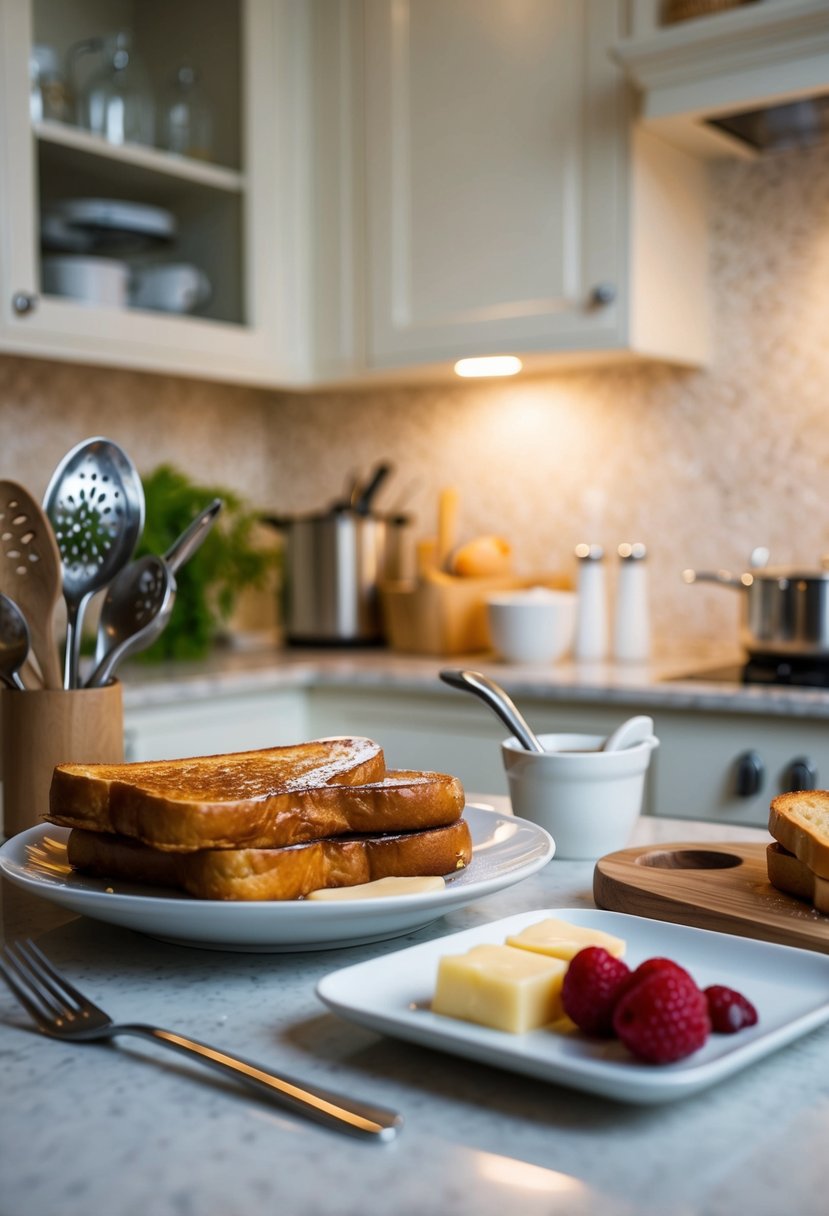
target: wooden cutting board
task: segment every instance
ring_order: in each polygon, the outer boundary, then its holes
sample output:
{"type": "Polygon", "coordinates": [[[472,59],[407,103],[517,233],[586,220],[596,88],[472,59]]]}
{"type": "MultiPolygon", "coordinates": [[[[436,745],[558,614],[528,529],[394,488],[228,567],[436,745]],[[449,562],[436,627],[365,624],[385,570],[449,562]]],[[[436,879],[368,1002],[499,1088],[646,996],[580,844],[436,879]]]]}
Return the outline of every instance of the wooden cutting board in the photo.
{"type": "Polygon", "coordinates": [[[829,916],[822,915],[807,903],[774,888],[766,877],[766,844],[732,843],[675,843],[631,848],[607,855],[598,861],[594,870],[593,895],[598,907],[606,909],[829,953],[829,916]]]}

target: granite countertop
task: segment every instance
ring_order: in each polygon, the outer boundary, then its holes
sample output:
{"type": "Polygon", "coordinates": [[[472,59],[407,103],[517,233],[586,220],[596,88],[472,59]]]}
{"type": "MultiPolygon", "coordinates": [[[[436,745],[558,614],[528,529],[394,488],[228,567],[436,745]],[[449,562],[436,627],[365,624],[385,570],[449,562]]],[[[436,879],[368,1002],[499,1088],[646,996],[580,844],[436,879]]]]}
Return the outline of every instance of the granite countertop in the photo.
{"type": "MultiPolygon", "coordinates": [[[[3,936],[32,934],[59,966],[118,1019],[152,1022],[236,1051],[290,1074],[399,1109],[407,1124],[391,1145],[363,1143],[284,1113],[187,1060],[136,1039],[120,1038],[116,1046],[64,1044],[38,1036],[5,987],[0,984],[0,1047],[4,1068],[0,1140],[0,1210],[4,1216],[173,1216],[255,1216],[274,1212],[292,1216],[424,1216],[503,1216],[504,1211],[549,1216],[729,1216],[733,1214],[823,1216],[826,1206],[824,1155],[829,1129],[828,1025],[696,1096],[657,1107],[626,1106],[386,1038],[340,1019],[323,1006],[313,991],[318,978],[340,967],[531,908],[591,906],[592,863],[553,861],[534,877],[468,906],[403,939],[342,950],[293,954],[228,953],[177,946],[70,914],[4,882],[2,892],[3,936]]],[[[768,839],[760,830],[642,819],[638,841],[768,839]]]]}
{"type": "Polygon", "coordinates": [[[632,707],[811,718],[829,718],[829,691],[787,686],[745,686],[734,680],[721,681],[703,678],[707,671],[740,665],[741,656],[732,650],[665,656],[644,665],[633,664],[561,662],[547,667],[499,663],[490,655],[440,657],[403,655],[384,649],[269,649],[243,651],[223,650],[204,662],[152,666],[135,664],[122,670],[125,707],[138,707],[175,702],[183,697],[237,694],[273,689],[319,687],[414,691],[458,696],[439,681],[438,672],[444,667],[480,669],[522,699],[628,705],[632,707]]]}

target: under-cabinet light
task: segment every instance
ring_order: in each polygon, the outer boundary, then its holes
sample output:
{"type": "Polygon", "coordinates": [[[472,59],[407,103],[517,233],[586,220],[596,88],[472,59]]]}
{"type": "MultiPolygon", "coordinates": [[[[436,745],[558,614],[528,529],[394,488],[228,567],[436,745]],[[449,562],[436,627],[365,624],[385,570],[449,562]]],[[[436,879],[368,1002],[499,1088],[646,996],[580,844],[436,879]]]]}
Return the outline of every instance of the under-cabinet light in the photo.
{"type": "Polygon", "coordinates": [[[522,368],[522,363],[520,359],[514,356],[493,356],[487,357],[464,358],[455,363],[454,370],[457,375],[464,378],[507,376],[516,375],[522,368]]]}

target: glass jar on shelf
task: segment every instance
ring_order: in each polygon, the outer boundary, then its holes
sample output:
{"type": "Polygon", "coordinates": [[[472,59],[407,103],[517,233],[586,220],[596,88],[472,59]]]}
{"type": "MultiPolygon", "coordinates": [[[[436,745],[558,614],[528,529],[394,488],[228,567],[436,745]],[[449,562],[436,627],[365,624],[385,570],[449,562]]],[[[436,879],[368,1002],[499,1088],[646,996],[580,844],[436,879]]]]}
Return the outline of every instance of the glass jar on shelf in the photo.
{"type": "Polygon", "coordinates": [[[92,39],[76,45],[72,53],[73,64],[82,54],[97,53],[105,60],[100,70],[92,75],[79,94],[78,119],[80,125],[115,144],[135,143],[153,146],[155,138],[155,107],[147,73],[134,48],[132,36],[128,31],[121,31],[105,39],[92,39]]]}
{"type": "Polygon", "coordinates": [[[71,121],[71,100],[67,82],[61,70],[59,54],[55,48],[42,44],[36,44],[31,49],[29,61],[30,93],[30,115],[33,122],[48,120],[66,122],[71,121]]]}
{"type": "Polygon", "coordinates": [[[173,154],[204,160],[213,160],[213,115],[200,83],[198,74],[191,64],[182,64],[178,69],[163,107],[161,126],[161,145],[173,154]]]}

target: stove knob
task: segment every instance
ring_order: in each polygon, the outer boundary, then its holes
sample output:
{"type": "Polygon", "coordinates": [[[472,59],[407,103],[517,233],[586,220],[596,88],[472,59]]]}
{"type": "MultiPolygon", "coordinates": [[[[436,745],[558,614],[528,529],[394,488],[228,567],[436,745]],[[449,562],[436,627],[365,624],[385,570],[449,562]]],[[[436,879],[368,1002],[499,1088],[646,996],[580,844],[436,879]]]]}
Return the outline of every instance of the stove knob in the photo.
{"type": "Polygon", "coordinates": [[[765,777],[765,768],[759,755],[755,750],[750,750],[739,756],[736,762],[736,777],[735,790],[737,797],[749,798],[758,794],[762,788],[765,777]]]}
{"type": "Polygon", "coordinates": [[[799,790],[811,790],[817,787],[817,768],[808,757],[799,757],[791,761],[784,773],[782,785],[783,792],[789,792],[799,790]]]}

